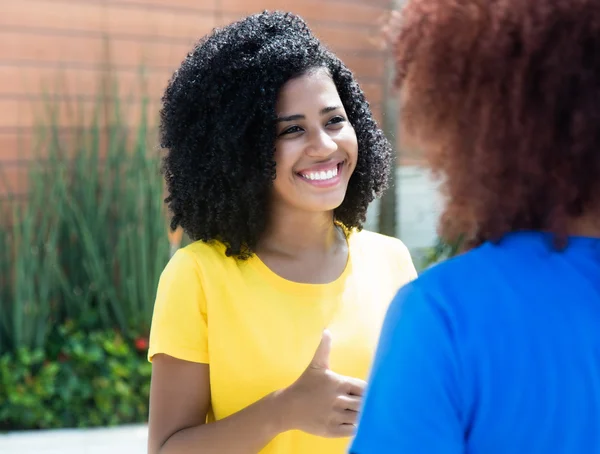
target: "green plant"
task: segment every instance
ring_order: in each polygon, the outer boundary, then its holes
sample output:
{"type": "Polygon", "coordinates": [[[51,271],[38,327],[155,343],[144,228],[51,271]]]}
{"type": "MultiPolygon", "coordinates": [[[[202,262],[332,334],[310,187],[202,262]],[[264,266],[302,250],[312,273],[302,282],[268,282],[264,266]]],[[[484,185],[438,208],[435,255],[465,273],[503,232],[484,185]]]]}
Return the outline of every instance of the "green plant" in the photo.
{"type": "Polygon", "coordinates": [[[60,370],[60,364],[53,362],[46,362],[44,358],[44,352],[40,350],[31,350],[22,348],[15,353],[6,353],[0,357],[0,429],[5,430],[17,428],[47,428],[52,427],[55,417],[50,406],[46,405],[46,402],[51,402],[56,393],[57,377],[60,370]]]}
{"type": "Polygon", "coordinates": [[[32,179],[32,193],[26,204],[13,204],[11,216],[0,231],[0,352],[10,349],[15,350],[22,346],[34,349],[43,348],[49,328],[52,309],[56,307],[58,292],[55,284],[62,279],[58,264],[58,232],[54,229],[53,216],[47,208],[47,203],[44,199],[46,187],[37,179],[32,179]]]}
{"type": "Polygon", "coordinates": [[[169,244],[163,200],[163,185],[159,170],[159,154],[154,152],[154,125],[146,97],[133,103],[118,97],[116,88],[112,92],[100,91],[91,111],[85,101],[74,99],[66,106],[55,97],[48,96],[35,131],[35,151],[38,157],[31,166],[29,199],[22,206],[14,205],[10,216],[1,219],[0,227],[0,352],[16,352],[23,348],[33,351],[44,347],[53,327],[72,319],[84,330],[116,329],[129,339],[148,334],[158,277],[169,257],[169,244]],[[65,109],[74,117],[71,123],[82,126],[64,132],[65,109]],[[141,106],[141,115],[134,119],[127,108],[141,106]]]}
{"type": "Polygon", "coordinates": [[[453,257],[460,253],[463,241],[462,237],[453,242],[447,242],[438,237],[435,244],[426,253],[423,261],[422,268],[425,269],[438,263],[453,257]]]}
{"type": "Polygon", "coordinates": [[[146,361],[145,339],[138,339],[137,347],[113,330],[82,332],[71,322],[54,331],[46,350],[19,349],[16,353],[6,353],[0,357],[0,429],[11,430],[50,428],[107,426],[146,421],[151,365],[146,361]]]}

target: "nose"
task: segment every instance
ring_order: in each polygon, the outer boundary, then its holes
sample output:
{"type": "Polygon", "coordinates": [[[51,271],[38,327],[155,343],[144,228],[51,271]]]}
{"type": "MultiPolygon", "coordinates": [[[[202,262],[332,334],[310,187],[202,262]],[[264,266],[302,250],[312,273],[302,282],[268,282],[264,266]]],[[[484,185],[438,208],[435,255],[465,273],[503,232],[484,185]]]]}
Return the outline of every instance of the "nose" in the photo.
{"type": "Polygon", "coordinates": [[[307,147],[306,152],[309,156],[316,157],[326,157],[338,150],[338,146],[334,139],[324,130],[319,130],[314,133],[309,142],[307,147]]]}

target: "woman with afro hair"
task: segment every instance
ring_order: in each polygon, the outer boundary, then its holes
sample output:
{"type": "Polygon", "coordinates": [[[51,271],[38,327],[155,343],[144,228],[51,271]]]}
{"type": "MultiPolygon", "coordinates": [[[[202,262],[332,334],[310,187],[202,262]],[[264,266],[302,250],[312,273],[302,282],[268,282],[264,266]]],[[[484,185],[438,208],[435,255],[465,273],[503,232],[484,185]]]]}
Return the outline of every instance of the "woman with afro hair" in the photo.
{"type": "Polygon", "coordinates": [[[164,95],[161,116],[161,141],[167,151],[164,168],[173,228],[181,226],[194,242],[176,252],[160,276],[150,336],[149,360],[153,362],[149,422],[149,454],[176,454],[200,453],[328,454],[345,453],[354,432],[365,383],[387,307],[398,289],[417,275],[407,249],[399,240],[362,230],[368,204],[384,190],[392,164],[391,147],[374,120],[365,97],[348,68],[316,39],[303,20],[291,14],[264,12],[213,31],[197,44],[171,79],[164,95]]]}
{"type": "Polygon", "coordinates": [[[464,454],[551,454],[600,453],[600,3],[596,0],[408,0],[386,32],[394,44],[406,142],[423,151],[434,173],[440,177],[446,204],[439,231],[448,242],[461,241],[465,253],[431,268],[400,290],[390,307],[382,332],[358,428],[351,450],[355,454],[464,454]]]}

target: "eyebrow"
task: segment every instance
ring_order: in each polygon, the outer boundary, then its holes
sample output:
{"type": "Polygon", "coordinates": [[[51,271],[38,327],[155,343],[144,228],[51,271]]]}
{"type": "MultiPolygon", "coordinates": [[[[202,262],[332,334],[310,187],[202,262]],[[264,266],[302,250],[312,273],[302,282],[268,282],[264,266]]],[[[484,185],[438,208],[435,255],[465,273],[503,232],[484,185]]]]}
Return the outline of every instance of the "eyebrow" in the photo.
{"type": "MultiPolygon", "coordinates": [[[[295,120],[305,119],[305,115],[301,114],[293,114],[295,115],[277,117],[276,120],[277,123],[284,122],[297,121],[295,120]]],[[[332,106],[326,107],[320,111],[320,114],[323,115],[341,108],[341,106],[337,105],[339,106],[332,106]]]]}

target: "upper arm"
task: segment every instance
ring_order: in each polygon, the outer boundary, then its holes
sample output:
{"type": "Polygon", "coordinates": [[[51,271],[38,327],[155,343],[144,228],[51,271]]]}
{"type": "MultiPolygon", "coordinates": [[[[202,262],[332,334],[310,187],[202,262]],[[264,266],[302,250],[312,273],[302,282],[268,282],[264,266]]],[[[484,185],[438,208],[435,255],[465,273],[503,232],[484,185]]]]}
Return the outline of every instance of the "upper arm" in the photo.
{"type": "Polygon", "coordinates": [[[202,275],[195,257],[187,251],[179,249],[168,263],[160,277],[154,309],[150,337],[148,358],[152,363],[152,375],[150,397],[149,433],[148,447],[151,454],[156,454],[168,438],[180,430],[204,423],[210,406],[209,362],[208,351],[208,322],[202,275]]]}
{"type": "Polygon", "coordinates": [[[148,429],[148,454],[157,454],[164,443],[174,434],[183,429],[204,424],[210,407],[210,395],[209,368],[208,364],[190,362],[178,359],[162,354],[158,354],[153,358],[150,397],[150,407],[148,429]]]}
{"type": "Polygon", "coordinates": [[[159,281],[154,308],[150,336],[148,357],[152,361],[155,354],[163,353],[182,360],[199,363],[208,363],[208,332],[207,305],[203,285],[202,273],[195,257],[184,249],[180,249],[173,256],[162,273],[159,281]]]}
{"type": "Polygon", "coordinates": [[[401,452],[405,454],[429,453],[442,454],[456,454],[464,452],[464,432],[461,414],[460,368],[454,347],[449,319],[437,305],[425,297],[414,284],[409,284],[399,292],[389,308],[382,331],[362,410],[358,430],[350,452],[358,454],[401,452]]]}

